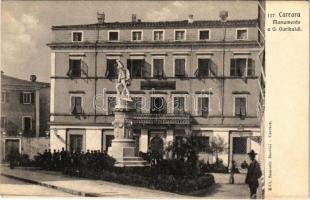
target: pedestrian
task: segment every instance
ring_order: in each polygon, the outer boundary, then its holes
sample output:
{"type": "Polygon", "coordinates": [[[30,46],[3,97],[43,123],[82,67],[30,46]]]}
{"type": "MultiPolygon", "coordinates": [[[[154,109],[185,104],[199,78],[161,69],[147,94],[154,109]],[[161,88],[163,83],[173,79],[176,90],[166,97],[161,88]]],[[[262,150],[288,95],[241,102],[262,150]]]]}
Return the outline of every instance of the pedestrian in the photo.
{"type": "Polygon", "coordinates": [[[261,169],[259,164],[256,160],[255,158],[256,154],[254,150],[251,150],[248,154],[251,161],[251,163],[249,164],[247,173],[245,181],[249,186],[250,192],[250,198],[255,199],[256,199],[257,195],[256,194],[259,184],[258,180],[262,175],[261,169]]]}
{"type": "Polygon", "coordinates": [[[16,156],[17,158],[16,154],[16,150],[15,152],[14,149],[11,149],[8,155],[9,165],[10,163],[10,169],[14,169],[16,162],[16,156]]]}
{"type": "Polygon", "coordinates": [[[232,162],[230,173],[230,177],[229,182],[230,184],[234,184],[234,173],[236,173],[238,169],[237,170],[236,163],[233,159],[232,162]]]}

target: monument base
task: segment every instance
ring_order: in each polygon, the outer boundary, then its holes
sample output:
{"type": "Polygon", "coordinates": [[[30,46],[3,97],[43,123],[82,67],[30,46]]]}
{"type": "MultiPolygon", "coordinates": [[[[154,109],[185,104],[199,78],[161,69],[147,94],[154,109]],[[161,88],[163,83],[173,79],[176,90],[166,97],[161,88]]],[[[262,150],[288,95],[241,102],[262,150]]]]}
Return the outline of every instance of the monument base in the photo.
{"type": "Polygon", "coordinates": [[[113,142],[112,143],[108,150],[108,154],[116,160],[115,166],[118,167],[141,167],[148,166],[148,163],[140,157],[137,156],[138,152],[138,150],[135,146],[135,141],[132,139],[115,139],[111,141],[113,142]]]}

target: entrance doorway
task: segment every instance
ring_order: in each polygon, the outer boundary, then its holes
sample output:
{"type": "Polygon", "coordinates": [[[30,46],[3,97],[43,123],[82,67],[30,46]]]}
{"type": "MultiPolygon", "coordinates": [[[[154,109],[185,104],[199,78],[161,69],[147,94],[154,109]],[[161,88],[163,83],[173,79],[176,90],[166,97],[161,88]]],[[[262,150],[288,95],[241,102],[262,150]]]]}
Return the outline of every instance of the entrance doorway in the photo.
{"type": "Polygon", "coordinates": [[[20,153],[19,152],[20,140],[18,139],[6,139],[5,142],[5,160],[8,160],[8,156],[11,154],[12,154],[16,155],[20,153]]]}
{"type": "Polygon", "coordinates": [[[82,151],[83,147],[83,135],[75,134],[71,134],[70,137],[70,151],[73,152],[78,152],[82,151]]]}
{"type": "Polygon", "coordinates": [[[158,155],[162,155],[163,153],[164,144],[163,139],[159,136],[158,135],[156,136],[153,138],[152,137],[151,144],[151,152],[158,155]]]}

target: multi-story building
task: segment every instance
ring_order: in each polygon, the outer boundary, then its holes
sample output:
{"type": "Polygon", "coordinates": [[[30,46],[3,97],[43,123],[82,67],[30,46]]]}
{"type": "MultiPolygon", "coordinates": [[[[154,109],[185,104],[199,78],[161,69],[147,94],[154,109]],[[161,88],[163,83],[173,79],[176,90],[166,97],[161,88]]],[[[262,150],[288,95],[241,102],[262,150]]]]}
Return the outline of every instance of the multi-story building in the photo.
{"type": "Polygon", "coordinates": [[[31,75],[31,81],[24,80],[9,76],[1,72],[1,147],[1,160],[6,158],[7,156],[12,150],[24,154],[32,156],[41,151],[45,147],[49,147],[48,139],[45,139],[46,135],[46,131],[48,131],[49,109],[49,102],[50,92],[49,83],[38,82],[35,75],[31,75]]]}
{"type": "Polygon", "coordinates": [[[258,42],[259,36],[258,19],[236,20],[225,20],[225,11],[222,20],[213,21],[203,20],[195,20],[192,14],[188,20],[174,21],[144,22],[133,15],[131,22],[105,22],[104,14],[98,13],[98,22],[94,24],[52,26],[53,40],[48,45],[51,49],[51,116],[50,120],[51,132],[51,149],[59,149],[63,147],[69,150],[107,150],[113,138],[113,108],[115,104],[116,92],[115,85],[117,76],[115,63],[118,58],[129,69],[132,78],[130,88],[133,99],[137,109],[134,115],[134,136],[140,151],[145,152],[149,149],[158,150],[164,149],[173,141],[179,140],[188,135],[195,136],[201,157],[210,162],[214,161],[214,156],[207,153],[208,146],[214,136],[221,137],[226,144],[227,149],[219,155],[227,165],[233,158],[239,164],[245,160],[250,149],[254,149],[259,153],[259,144],[260,126],[257,114],[257,103],[259,94],[258,79],[260,68],[257,64],[260,48],[258,42]]]}

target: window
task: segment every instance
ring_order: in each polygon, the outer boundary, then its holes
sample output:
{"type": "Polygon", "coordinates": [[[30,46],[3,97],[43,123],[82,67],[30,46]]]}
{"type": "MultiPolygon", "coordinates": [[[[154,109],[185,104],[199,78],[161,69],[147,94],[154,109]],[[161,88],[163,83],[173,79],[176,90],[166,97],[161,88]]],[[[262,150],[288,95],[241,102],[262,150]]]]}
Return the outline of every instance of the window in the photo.
{"type": "Polygon", "coordinates": [[[117,78],[117,64],[116,59],[107,59],[107,66],[105,76],[106,77],[110,79],[114,79],[117,78]]]}
{"type": "Polygon", "coordinates": [[[245,137],[233,137],[233,154],[246,154],[247,152],[247,138],[245,137]]]}
{"type": "Polygon", "coordinates": [[[176,58],[175,61],[175,77],[185,77],[185,62],[186,62],[185,58],[176,58]]]}
{"type": "Polygon", "coordinates": [[[118,41],[119,39],[119,31],[109,31],[108,36],[108,40],[111,41],[118,41]]]}
{"type": "Polygon", "coordinates": [[[209,137],[205,136],[196,136],[195,138],[195,142],[197,149],[198,152],[208,152],[209,148],[209,137]]]}
{"type": "Polygon", "coordinates": [[[248,38],[248,34],[247,29],[237,29],[236,32],[236,39],[239,40],[247,40],[248,38]]]}
{"type": "Polygon", "coordinates": [[[209,112],[209,98],[207,97],[198,97],[198,115],[203,116],[208,116],[209,112]]]}
{"type": "Polygon", "coordinates": [[[179,41],[186,40],[186,34],[185,30],[175,30],[175,41],[179,41]]]}
{"type": "Polygon", "coordinates": [[[81,70],[82,60],[80,59],[74,59],[70,58],[69,61],[69,71],[67,72],[67,76],[71,77],[72,78],[76,78],[81,77],[81,70]]]}
{"type": "Polygon", "coordinates": [[[3,91],[1,93],[1,103],[3,103],[7,102],[7,92],[3,91]]]}
{"type": "Polygon", "coordinates": [[[199,33],[199,40],[210,40],[210,31],[208,30],[200,30],[199,33]]]}
{"type": "Polygon", "coordinates": [[[22,125],[23,131],[24,133],[28,133],[32,131],[32,118],[30,117],[23,117],[23,121],[22,125]]]}
{"type": "Polygon", "coordinates": [[[149,112],[154,113],[166,113],[166,102],[164,97],[151,97],[151,107],[150,105],[151,111],[149,112]]]}
{"type": "Polygon", "coordinates": [[[106,141],[106,151],[108,151],[109,147],[113,146],[112,145],[112,140],[114,139],[114,135],[106,135],[106,139],[105,137],[106,141]]]}
{"type": "Polygon", "coordinates": [[[6,129],[7,125],[6,127],[7,123],[7,118],[3,116],[1,116],[1,129],[6,129]]]}
{"type": "Polygon", "coordinates": [[[210,59],[198,59],[198,72],[197,76],[202,78],[203,77],[208,77],[210,74],[210,59]]]}
{"type": "Polygon", "coordinates": [[[132,31],[132,41],[142,41],[142,31],[132,31]]]}
{"type": "Polygon", "coordinates": [[[163,41],[164,39],[164,31],[162,30],[155,30],[157,31],[153,31],[153,40],[156,41],[163,41]]]}
{"type": "Polygon", "coordinates": [[[164,63],[164,59],[154,58],[153,61],[153,77],[158,78],[162,78],[164,74],[163,71],[164,63]]]}
{"type": "Polygon", "coordinates": [[[234,112],[235,116],[239,116],[242,120],[246,115],[246,97],[235,97],[235,101],[234,101],[235,103],[234,108],[234,112]]]}
{"type": "Polygon", "coordinates": [[[34,103],[35,95],[34,97],[34,92],[21,92],[20,97],[20,103],[23,104],[32,104],[34,103]]]}
{"type": "Polygon", "coordinates": [[[83,37],[82,32],[72,32],[72,41],[75,42],[81,42],[83,40],[82,37],[82,35],[83,37]]]}
{"type": "Polygon", "coordinates": [[[241,58],[237,58],[239,59],[231,59],[230,74],[232,76],[242,77],[247,76],[254,76],[255,74],[255,64],[253,59],[241,58]]]}
{"type": "Polygon", "coordinates": [[[134,108],[135,108],[137,113],[141,113],[142,111],[142,97],[132,97],[134,108]]]}
{"type": "Polygon", "coordinates": [[[142,75],[145,62],[144,59],[128,59],[127,62],[127,67],[129,71],[132,78],[142,78],[143,75],[142,75]]]}
{"type": "Polygon", "coordinates": [[[180,113],[184,113],[185,111],[185,97],[174,97],[174,113],[176,114],[180,113]]]}
{"type": "Polygon", "coordinates": [[[83,135],[77,134],[70,134],[70,152],[79,152],[83,150],[83,135]]]}
{"type": "Polygon", "coordinates": [[[108,115],[112,115],[113,113],[113,111],[116,105],[116,97],[108,97],[108,115]]]}
{"type": "Polygon", "coordinates": [[[78,115],[83,114],[82,103],[82,97],[80,96],[71,96],[71,113],[74,115],[78,115]]]}

